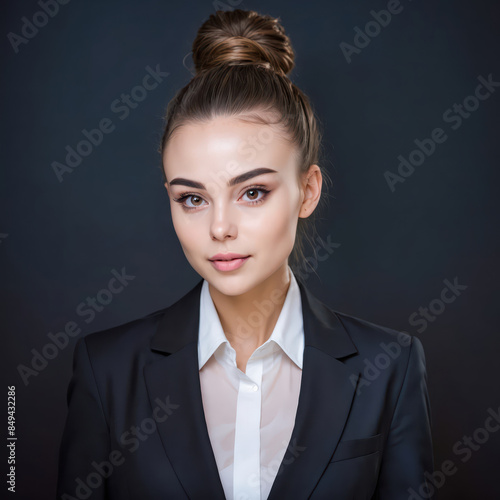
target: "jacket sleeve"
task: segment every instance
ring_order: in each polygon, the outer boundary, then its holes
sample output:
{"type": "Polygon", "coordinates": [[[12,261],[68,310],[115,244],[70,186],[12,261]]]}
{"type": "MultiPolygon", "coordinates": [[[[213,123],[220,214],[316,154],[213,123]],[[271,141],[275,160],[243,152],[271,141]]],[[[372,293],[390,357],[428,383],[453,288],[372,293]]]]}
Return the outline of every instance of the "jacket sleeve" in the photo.
{"type": "Polygon", "coordinates": [[[384,450],[378,484],[376,498],[387,500],[416,499],[424,498],[429,499],[435,498],[434,493],[435,488],[429,481],[433,471],[433,453],[431,431],[431,418],[426,379],[426,368],[425,357],[422,345],[418,338],[413,336],[405,375],[397,401],[384,450]]]}
{"type": "Polygon", "coordinates": [[[68,500],[79,498],[88,498],[92,500],[103,500],[107,498],[105,491],[106,478],[110,469],[105,467],[108,462],[110,450],[109,437],[109,428],[107,424],[92,367],[87,347],[86,338],[78,339],[75,349],[73,363],[73,375],[68,388],[68,413],[60,447],[57,489],[57,500],[68,500]]]}

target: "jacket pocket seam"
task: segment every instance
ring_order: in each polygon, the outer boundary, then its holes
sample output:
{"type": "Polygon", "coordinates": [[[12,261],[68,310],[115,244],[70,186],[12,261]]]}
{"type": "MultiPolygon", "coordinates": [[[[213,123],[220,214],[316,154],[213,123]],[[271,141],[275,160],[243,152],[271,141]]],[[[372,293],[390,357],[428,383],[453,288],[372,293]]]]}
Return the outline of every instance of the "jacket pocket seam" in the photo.
{"type": "Polygon", "coordinates": [[[344,441],[340,441],[338,446],[333,456],[330,461],[330,463],[343,460],[369,455],[380,451],[380,445],[382,437],[381,433],[377,435],[359,439],[344,441]]]}

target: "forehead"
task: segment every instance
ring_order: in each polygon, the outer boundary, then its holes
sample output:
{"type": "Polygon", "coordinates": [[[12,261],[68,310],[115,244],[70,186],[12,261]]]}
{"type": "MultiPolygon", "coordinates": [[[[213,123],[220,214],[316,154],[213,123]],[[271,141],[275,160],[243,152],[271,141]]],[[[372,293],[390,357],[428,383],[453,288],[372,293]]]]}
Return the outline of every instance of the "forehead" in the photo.
{"type": "Polygon", "coordinates": [[[179,175],[186,177],[190,174],[201,180],[205,176],[221,171],[227,170],[236,173],[241,173],[252,167],[266,167],[281,171],[296,167],[297,151],[278,126],[249,122],[236,117],[219,116],[205,122],[190,122],[182,126],[174,132],[168,143],[163,156],[165,172],[168,180],[179,175]]]}

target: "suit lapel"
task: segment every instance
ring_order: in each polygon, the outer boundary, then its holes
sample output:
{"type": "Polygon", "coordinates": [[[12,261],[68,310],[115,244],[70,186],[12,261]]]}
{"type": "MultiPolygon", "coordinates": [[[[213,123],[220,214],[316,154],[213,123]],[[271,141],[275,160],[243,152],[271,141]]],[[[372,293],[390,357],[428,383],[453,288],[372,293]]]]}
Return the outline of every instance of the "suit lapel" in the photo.
{"type": "Polygon", "coordinates": [[[158,406],[158,401],[164,402],[168,400],[173,409],[166,420],[158,423],[158,430],[167,456],[188,497],[192,499],[201,499],[210,498],[223,500],[225,496],[210,441],[203,410],[198,364],[197,347],[199,312],[199,297],[202,281],[185,296],[165,311],[151,345],[153,350],[170,354],[145,367],[144,374],[152,411],[158,406]]]}
{"type": "MultiPolygon", "coordinates": [[[[337,316],[309,292],[302,282],[297,278],[301,294],[305,340],[304,360],[296,419],[289,445],[267,500],[280,500],[284,498],[308,498],[328,464],[340,438],[352,404],[358,374],[353,374],[339,359],[357,353],[356,349],[337,316]]],[[[145,378],[152,410],[168,397],[172,407],[178,405],[164,422],[158,422],[158,430],[167,456],[189,498],[202,498],[225,499],[204,416],[199,375],[197,346],[199,319],[199,300],[203,279],[192,290],[164,312],[150,348],[168,355],[145,367],[145,378]]]]}
{"type": "Polygon", "coordinates": [[[349,414],[359,374],[354,374],[338,359],[357,353],[355,347],[337,316],[313,296],[301,282],[297,279],[301,293],[305,340],[303,367],[297,412],[291,438],[269,495],[268,500],[279,500],[283,498],[309,498],[329,462],[338,443],[349,414]]]}

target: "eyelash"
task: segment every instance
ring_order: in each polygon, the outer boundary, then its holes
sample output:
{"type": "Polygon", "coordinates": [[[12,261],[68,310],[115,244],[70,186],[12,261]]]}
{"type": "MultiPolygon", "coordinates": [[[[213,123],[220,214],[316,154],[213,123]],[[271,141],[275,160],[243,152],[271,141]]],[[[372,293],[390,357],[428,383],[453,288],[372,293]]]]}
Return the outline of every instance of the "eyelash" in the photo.
{"type": "MultiPolygon", "coordinates": [[[[243,195],[247,193],[248,191],[255,190],[263,192],[264,194],[260,199],[256,200],[252,200],[248,203],[254,206],[262,203],[267,197],[270,192],[268,189],[263,186],[259,185],[255,185],[247,188],[244,192],[243,195]]],[[[200,207],[190,207],[185,205],[184,202],[187,199],[191,197],[198,197],[203,199],[199,194],[191,193],[185,192],[187,193],[182,193],[179,197],[174,199],[174,201],[180,203],[185,211],[190,211],[195,210],[200,207]]]]}

